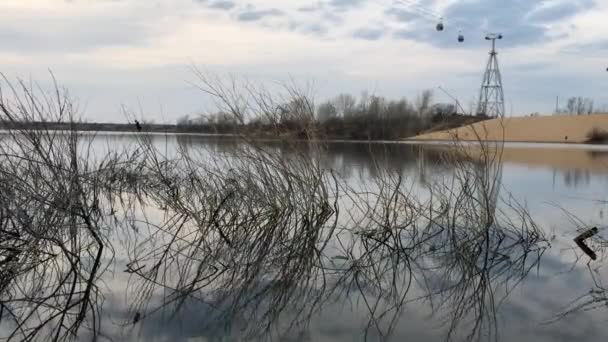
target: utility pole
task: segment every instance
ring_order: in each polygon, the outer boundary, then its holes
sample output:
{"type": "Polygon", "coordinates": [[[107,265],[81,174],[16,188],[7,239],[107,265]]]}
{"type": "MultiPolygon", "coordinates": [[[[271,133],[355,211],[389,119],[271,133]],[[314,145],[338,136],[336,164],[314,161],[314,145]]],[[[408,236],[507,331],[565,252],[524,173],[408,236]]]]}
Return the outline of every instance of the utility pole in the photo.
{"type": "Polygon", "coordinates": [[[489,53],[490,56],[486,67],[481,86],[478,106],[476,111],[477,115],[487,115],[491,117],[504,117],[505,113],[504,94],[502,84],[502,80],[497,57],[496,44],[496,40],[500,40],[504,37],[500,34],[491,33],[486,36],[485,39],[491,41],[491,49],[489,53]]]}

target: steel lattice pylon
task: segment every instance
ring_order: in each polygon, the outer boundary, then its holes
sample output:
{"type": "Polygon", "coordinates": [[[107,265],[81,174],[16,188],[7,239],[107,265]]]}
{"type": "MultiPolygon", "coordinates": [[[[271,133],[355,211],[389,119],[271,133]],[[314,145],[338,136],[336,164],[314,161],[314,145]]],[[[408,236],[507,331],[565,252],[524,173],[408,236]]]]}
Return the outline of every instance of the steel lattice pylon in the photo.
{"type": "Polygon", "coordinates": [[[497,39],[502,39],[502,35],[498,34],[490,34],[486,36],[486,40],[490,40],[492,44],[490,55],[481,85],[479,100],[476,113],[479,115],[487,115],[491,117],[503,117],[505,113],[504,96],[502,84],[502,80],[497,57],[497,53],[495,48],[497,39]]]}

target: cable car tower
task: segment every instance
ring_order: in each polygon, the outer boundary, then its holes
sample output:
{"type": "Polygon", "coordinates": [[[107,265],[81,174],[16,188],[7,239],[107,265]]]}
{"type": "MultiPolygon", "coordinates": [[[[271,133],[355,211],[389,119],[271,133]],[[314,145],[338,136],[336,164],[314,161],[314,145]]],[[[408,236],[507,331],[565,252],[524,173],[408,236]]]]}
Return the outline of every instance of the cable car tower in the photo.
{"type": "Polygon", "coordinates": [[[504,37],[500,34],[495,34],[493,33],[486,35],[485,39],[491,41],[492,45],[489,55],[490,55],[481,85],[479,100],[476,115],[486,115],[492,117],[503,117],[505,113],[504,96],[500,71],[497,57],[496,44],[496,39],[500,40],[504,37]]]}

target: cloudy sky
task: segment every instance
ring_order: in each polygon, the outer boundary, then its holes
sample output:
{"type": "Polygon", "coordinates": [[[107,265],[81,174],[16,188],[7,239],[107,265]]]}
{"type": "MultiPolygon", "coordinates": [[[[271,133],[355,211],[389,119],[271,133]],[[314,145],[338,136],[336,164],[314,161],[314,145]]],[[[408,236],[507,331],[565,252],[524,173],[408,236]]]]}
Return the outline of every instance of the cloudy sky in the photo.
{"type": "MultiPolygon", "coordinates": [[[[391,98],[413,97],[422,90],[442,86],[468,106],[477,94],[487,56],[488,44],[483,38],[486,32],[500,31],[506,38],[499,43],[507,110],[515,115],[553,111],[556,96],[563,98],[576,95],[593,97],[598,105],[608,105],[608,19],[608,0],[27,0],[0,0],[0,70],[10,78],[21,77],[47,83],[49,68],[77,99],[85,118],[96,121],[124,121],[121,106],[137,109],[145,118],[161,122],[173,122],[178,116],[209,110],[209,101],[193,87],[192,64],[213,73],[237,75],[262,82],[282,81],[290,78],[302,83],[313,82],[317,99],[322,100],[344,92],[358,94],[365,90],[391,98]],[[439,15],[445,19],[446,30],[440,33],[433,30],[439,15]],[[455,41],[460,30],[465,36],[465,44],[455,41]]],[[[436,90],[437,101],[449,101],[447,97],[436,90]]]]}

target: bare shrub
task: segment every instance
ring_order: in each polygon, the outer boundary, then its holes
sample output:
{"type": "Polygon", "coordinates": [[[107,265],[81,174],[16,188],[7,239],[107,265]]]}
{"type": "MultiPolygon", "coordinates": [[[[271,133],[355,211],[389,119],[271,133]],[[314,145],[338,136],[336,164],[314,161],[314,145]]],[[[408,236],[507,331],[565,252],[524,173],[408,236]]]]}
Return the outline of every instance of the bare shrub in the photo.
{"type": "MultiPolygon", "coordinates": [[[[295,143],[292,135],[270,145],[243,133],[226,151],[191,149],[181,143],[173,155],[162,151],[148,134],[137,134],[138,144],[135,149],[95,156],[89,142],[76,131],[62,132],[11,130],[6,133],[0,152],[0,229],[3,233],[0,242],[0,320],[12,329],[8,340],[68,340],[87,329],[100,336],[100,313],[103,296],[101,275],[111,262],[113,246],[109,238],[115,231],[126,231],[134,239],[126,242],[128,259],[126,272],[131,275],[126,297],[130,312],[122,324],[126,327],[167,310],[177,313],[190,301],[206,304],[214,313],[214,320],[203,324],[231,327],[239,321],[241,333],[259,337],[299,327],[306,327],[313,315],[332,302],[360,298],[369,318],[365,333],[373,332],[386,341],[409,303],[429,303],[435,316],[446,319],[447,338],[479,339],[486,332],[496,337],[496,310],[537,263],[546,247],[544,236],[525,208],[509,196],[501,196],[501,143],[491,146],[480,141],[475,151],[457,140],[442,160],[447,171],[426,180],[423,194],[413,190],[412,180],[378,162],[374,166],[374,177],[354,184],[322,164],[325,143],[295,143]]],[[[303,91],[292,85],[283,86],[277,94],[261,85],[222,79],[197,72],[200,89],[213,97],[217,108],[242,124],[260,114],[280,132],[296,120],[300,125],[300,135],[308,138],[320,136],[314,123],[315,108],[310,89],[303,91]]],[[[32,119],[77,121],[69,96],[58,90],[52,98],[20,81],[0,103],[3,120],[27,121],[32,119]]],[[[376,98],[367,105],[380,108],[382,100],[376,98]]]]}
{"type": "MultiPolygon", "coordinates": [[[[100,324],[98,306],[103,297],[97,282],[104,268],[103,257],[112,247],[108,245],[104,209],[102,199],[106,189],[105,177],[117,166],[118,154],[110,154],[97,161],[91,153],[90,145],[80,139],[80,134],[73,130],[63,132],[42,130],[12,129],[2,133],[0,149],[0,251],[0,323],[14,327],[10,335],[0,337],[9,340],[68,340],[76,336],[82,326],[95,332],[100,324]]],[[[75,123],[78,119],[76,110],[67,92],[56,85],[52,91],[46,92],[40,86],[19,80],[13,84],[4,77],[0,97],[0,122],[8,123],[43,121],[75,123]]]]}
{"type": "Polygon", "coordinates": [[[592,143],[599,144],[608,142],[608,131],[594,127],[587,135],[587,143],[592,143]]]}
{"type": "MultiPolygon", "coordinates": [[[[255,334],[272,332],[286,315],[291,318],[287,328],[303,324],[327,303],[356,294],[361,296],[369,314],[368,327],[385,340],[389,337],[407,303],[427,300],[437,312],[447,312],[448,338],[462,336],[464,326],[468,327],[467,339],[479,338],[488,332],[496,336],[496,312],[501,303],[538,263],[547,245],[543,233],[534,223],[526,209],[509,196],[500,197],[501,143],[488,144],[480,141],[475,152],[456,141],[453,150],[445,155],[444,162],[454,169],[453,173],[430,182],[426,199],[411,191],[411,184],[403,175],[376,165],[374,181],[366,180],[354,187],[329,169],[321,169],[318,157],[323,151],[323,144],[309,144],[305,149],[288,141],[276,148],[266,148],[253,139],[220,158],[195,158],[186,151],[181,151],[179,164],[187,167],[170,167],[165,175],[162,165],[150,164],[147,169],[157,170],[158,183],[167,186],[152,196],[159,206],[168,205],[167,217],[179,218],[178,222],[160,224],[166,243],[161,249],[155,240],[143,245],[132,262],[142,280],[135,283],[134,292],[147,294],[132,310],[152,314],[169,303],[178,311],[186,297],[213,304],[224,321],[232,322],[242,315],[256,317],[255,324],[247,325],[247,332],[255,334]],[[170,290],[171,295],[154,308],[146,308],[152,295],[159,288],[170,290]],[[413,286],[426,290],[426,296],[415,298],[408,297],[413,286]],[[177,271],[171,266],[177,259],[182,267],[177,271]],[[429,279],[443,280],[439,286],[429,279]]],[[[219,95],[217,101],[226,101],[230,96],[219,95]]],[[[221,104],[225,108],[237,108],[237,104],[221,104]]],[[[265,95],[265,103],[274,103],[265,95]]],[[[158,155],[150,148],[149,155],[158,155]]]]}

